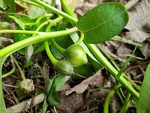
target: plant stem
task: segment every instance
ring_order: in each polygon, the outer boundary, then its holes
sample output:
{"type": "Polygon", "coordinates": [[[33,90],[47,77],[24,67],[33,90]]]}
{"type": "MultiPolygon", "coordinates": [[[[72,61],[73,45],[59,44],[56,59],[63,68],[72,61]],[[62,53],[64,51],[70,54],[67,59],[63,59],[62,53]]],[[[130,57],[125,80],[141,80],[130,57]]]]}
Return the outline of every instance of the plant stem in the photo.
{"type": "Polygon", "coordinates": [[[65,49],[58,45],[54,39],[51,40],[51,41],[53,45],[58,49],[56,50],[60,50],[58,51],[63,55],[65,55],[66,49],[65,49]]]}
{"type": "Polygon", "coordinates": [[[52,14],[45,14],[41,16],[36,20],[35,24],[36,22],[36,24],[40,23],[41,20],[46,17],[52,17],[54,15],[52,14]]]}
{"type": "Polygon", "coordinates": [[[21,76],[22,80],[25,80],[26,79],[24,74],[16,59],[11,55],[11,57],[13,60],[19,71],[21,76]]]}
{"type": "Polygon", "coordinates": [[[123,73],[123,77],[127,80],[139,91],[140,91],[141,87],[139,86],[127,76],[124,74],[123,73]]]}
{"type": "Polygon", "coordinates": [[[118,66],[110,56],[104,51],[100,45],[98,45],[98,47],[103,54],[105,55],[115,68],[119,71],[120,69],[118,66]]]}
{"type": "Polygon", "coordinates": [[[131,41],[132,40],[128,40],[119,36],[114,36],[116,37],[111,38],[111,40],[118,41],[129,44],[136,46],[140,48],[144,46],[144,44],[139,43],[131,41]]]}
{"type": "Polygon", "coordinates": [[[21,1],[26,3],[32,5],[39,7],[41,7],[41,6],[31,1],[27,0],[21,0],[21,1]]]}
{"type": "Polygon", "coordinates": [[[72,45],[79,45],[84,39],[84,34],[82,32],[81,35],[77,41],[78,42],[76,42],[72,45]]]}
{"type": "Polygon", "coordinates": [[[46,9],[47,9],[57,14],[62,16],[72,23],[75,24],[78,20],[75,18],[57,9],[39,0],[31,0],[33,1],[39,5],[45,8],[46,9]]]}
{"type": "Polygon", "coordinates": [[[105,100],[104,107],[104,113],[109,113],[109,104],[112,97],[116,91],[120,88],[121,88],[121,84],[118,85],[113,89],[110,91],[105,100]]]}
{"type": "Polygon", "coordinates": [[[126,113],[128,109],[130,104],[131,95],[128,91],[126,98],[124,102],[121,110],[120,113],[126,113]]]}
{"type": "Polygon", "coordinates": [[[56,66],[56,65],[58,62],[58,61],[52,54],[50,50],[48,41],[44,41],[46,42],[44,43],[46,52],[53,65],[56,66]]]}
{"type": "Polygon", "coordinates": [[[4,55],[8,56],[13,53],[23,48],[38,42],[45,41],[49,39],[54,38],[61,36],[63,36],[73,33],[77,31],[77,28],[75,27],[73,28],[72,28],[65,30],[53,32],[48,33],[44,33],[40,35],[39,35],[29,38],[23,40],[10,45],[0,50],[0,58],[6,56],[4,55]]]}
{"type": "Polygon", "coordinates": [[[8,72],[2,75],[2,78],[4,78],[10,75],[15,72],[16,68],[14,64],[14,62],[11,58],[11,61],[13,68],[8,72]]]}
{"type": "Polygon", "coordinates": [[[75,14],[71,11],[67,3],[66,4],[66,0],[61,0],[61,3],[65,12],[72,16],[72,17],[77,18],[75,14]]]}
{"type": "MultiPolygon", "coordinates": [[[[117,78],[118,71],[113,67],[110,63],[103,55],[97,48],[95,45],[91,44],[87,44],[85,43],[92,53],[97,59],[100,63],[102,63],[115,78],[117,78]]],[[[122,86],[126,88],[132,95],[133,96],[137,99],[139,98],[139,94],[131,85],[123,76],[120,76],[119,82],[123,85],[122,86]]]]}
{"type": "Polygon", "coordinates": [[[45,34],[45,32],[41,32],[33,31],[24,30],[26,31],[22,30],[0,30],[0,34],[3,33],[16,33],[29,34],[40,34],[38,35],[42,34],[45,34]]]}
{"type": "MultiPolygon", "coordinates": [[[[64,18],[61,16],[60,16],[58,17],[55,19],[54,19],[52,23],[51,22],[47,28],[46,27],[46,32],[51,31],[51,27],[54,26],[64,18]]],[[[64,54],[66,50],[66,49],[63,48],[56,43],[54,39],[51,39],[52,44],[64,55],[64,54]]]]}
{"type": "Polygon", "coordinates": [[[6,58],[7,57],[3,57],[1,58],[0,59],[0,111],[3,113],[7,113],[6,107],[5,104],[3,91],[2,80],[2,69],[3,63],[6,58]]]}
{"type": "Polygon", "coordinates": [[[46,20],[46,21],[39,25],[39,27],[34,31],[38,31],[47,24],[51,22],[51,20],[46,20]]]}

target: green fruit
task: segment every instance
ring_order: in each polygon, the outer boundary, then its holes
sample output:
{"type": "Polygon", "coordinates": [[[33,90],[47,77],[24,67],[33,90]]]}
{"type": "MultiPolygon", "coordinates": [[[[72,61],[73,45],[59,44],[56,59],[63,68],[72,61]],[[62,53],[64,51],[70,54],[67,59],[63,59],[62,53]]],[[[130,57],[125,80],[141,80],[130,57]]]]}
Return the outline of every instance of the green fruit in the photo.
{"type": "Polygon", "coordinates": [[[66,50],[65,55],[66,60],[67,60],[75,67],[79,67],[87,63],[88,61],[86,54],[86,53],[83,48],[79,45],[73,45],[71,46],[66,50]]]}
{"type": "Polygon", "coordinates": [[[62,60],[58,62],[55,67],[57,71],[61,74],[70,75],[74,73],[73,71],[73,67],[71,63],[66,60],[62,60]]]}

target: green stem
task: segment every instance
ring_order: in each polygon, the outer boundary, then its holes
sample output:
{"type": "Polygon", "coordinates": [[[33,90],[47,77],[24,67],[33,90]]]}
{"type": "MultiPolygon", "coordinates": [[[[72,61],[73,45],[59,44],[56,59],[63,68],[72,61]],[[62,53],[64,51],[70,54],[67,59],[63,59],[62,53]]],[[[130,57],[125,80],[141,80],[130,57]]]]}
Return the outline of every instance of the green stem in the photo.
{"type": "Polygon", "coordinates": [[[23,40],[10,45],[0,50],[0,58],[6,56],[6,55],[8,56],[13,53],[23,48],[38,42],[45,41],[49,39],[50,39],[62,36],[68,35],[77,31],[77,30],[76,26],[75,28],[71,28],[66,30],[59,31],[46,33],[41,33],[43,34],[39,35],[29,38],[23,40]]]}
{"type": "Polygon", "coordinates": [[[121,110],[120,113],[126,113],[129,107],[130,103],[131,94],[129,93],[128,92],[126,98],[124,102],[121,110]]]}
{"type": "MultiPolygon", "coordinates": [[[[97,48],[95,45],[91,44],[87,44],[85,43],[94,56],[96,57],[99,62],[103,64],[114,77],[117,78],[118,71],[113,67],[110,63],[103,55],[97,48]]],[[[123,76],[120,76],[119,82],[121,83],[123,87],[125,87],[138,101],[139,95],[139,94],[131,85],[123,76]]]]}
{"type": "Polygon", "coordinates": [[[15,3],[26,10],[28,13],[28,8],[25,4],[21,4],[21,3],[15,0],[15,3]]]}
{"type": "MultiPolygon", "coordinates": [[[[55,24],[59,22],[64,18],[61,16],[57,17],[59,18],[54,19],[52,23],[50,24],[49,25],[46,29],[46,32],[51,31],[51,27],[57,25],[55,24]]],[[[66,50],[66,49],[63,48],[56,43],[54,39],[51,39],[52,44],[64,55],[66,50]]]]}
{"type": "Polygon", "coordinates": [[[1,59],[0,57],[0,109],[1,113],[7,113],[7,112],[5,104],[3,91],[2,80],[2,70],[3,62],[5,61],[6,57],[2,57],[1,59]]]}
{"type": "Polygon", "coordinates": [[[45,14],[41,16],[36,20],[35,24],[36,22],[36,24],[40,23],[41,20],[46,17],[52,17],[54,15],[52,14],[45,14]]]}
{"type": "Polygon", "coordinates": [[[14,64],[14,62],[11,58],[11,61],[13,68],[11,69],[12,70],[2,75],[2,78],[4,78],[10,75],[15,72],[16,68],[14,64]]]}
{"type": "Polygon", "coordinates": [[[54,39],[51,40],[51,41],[54,46],[59,50],[61,54],[65,55],[66,49],[65,49],[58,45],[54,39]]]}
{"type": "Polygon", "coordinates": [[[79,45],[84,39],[84,34],[82,32],[81,35],[79,39],[77,40],[78,41],[73,44],[75,45],[79,45]]]}
{"type": "Polygon", "coordinates": [[[52,54],[50,50],[48,41],[44,41],[46,42],[44,43],[46,52],[53,65],[56,66],[56,65],[58,62],[58,61],[52,54]]]}
{"type": "Polygon", "coordinates": [[[136,46],[140,48],[144,46],[144,44],[139,43],[131,41],[132,40],[128,40],[119,36],[116,36],[111,39],[111,40],[118,41],[129,44],[136,46]]]}
{"type": "Polygon", "coordinates": [[[38,35],[42,34],[45,34],[45,32],[41,32],[33,31],[24,30],[26,31],[22,30],[0,30],[0,34],[3,33],[15,33],[28,34],[40,34],[38,35]]]}
{"type": "Polygon", "coordinates": [[[72,17],[77,18],[75,14],[73,14],[75,13],[71,11],[70,8],[67,3],[66,0],[61,0],[61,3],[65,12],[72,16],[72,17]]]}
{"type": "Polygon", "coordinates": [[[127,80],[139,91],[140,91],[141,87],[139,86],[127,76],[124,74],[123,73],[123,77],[127,80]]]}
{"type": "MultiPolygon", "coordinates": [[[[102,49],[100,45],[98,45],[98,47],[105,55],[109,60],[110,58],[110,60],[117,70],[119,71],[120,69],[117,65],[107,53],[102,49]]],[[[135,83],[127,76],[124,74],[123,73],[123,77],[127,80],[139,91],[140,91],[140,86],[139,86],[135,83]]]]}
{"type": "Polygon", "coordinates": [[[115,68],[119,71],[120,69],[118,66],[110,56],[104,51],[100,45],[98,45],[98,47],[103,54],[109,59],[115,68]]]}
{"type": "Polygon", "coordinates": [[[109,104],[112,97],[119,88],[121,88],[121,84],[117,85],[116,87],[110,91],[105,100],[104,107],[104,112],[102,113],[109,113],[109,104]]]}
{"type": "Polygon", "coordinates": [[[26,79],[24,74],[16,59],[11,55],[11,57],[13,60],[19,71],[21,76],[22,80],[25,80],[26,79]]]}
{"type": "Polygon", "coordinates": [[[41,7],[41,6],[31,1],[27,0],[21,0],[21,1],[26,3],[32,5],[39,7],[41,7]]]}
{"type": "Polygon", "coordinates": [[[38,31],[47,24],[51,22],[51,20],[48,20],[46,21],[41,24],[40,25],[35,31],[38,31]]]}
{"type": "Polygon", "coordinates": [[[33,1],[39,5],[45,8],[46,9],[47,9],[57,14],[62,16],[68,20],[72,23],[75,24],[78,20],[75,18],[57,9],[39,0],[31,0],[33,1]]]}

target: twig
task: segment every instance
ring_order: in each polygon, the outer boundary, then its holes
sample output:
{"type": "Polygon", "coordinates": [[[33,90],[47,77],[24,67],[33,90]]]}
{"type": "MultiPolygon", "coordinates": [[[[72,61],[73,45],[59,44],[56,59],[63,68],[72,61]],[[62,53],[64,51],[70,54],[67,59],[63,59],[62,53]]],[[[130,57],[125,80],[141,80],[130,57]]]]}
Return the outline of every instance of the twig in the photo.
{"type": "Polygon", "coordinates": [[[127,10],[128,10],[139,2],[139,0],[132,0],[128,2],[125,6],[127,10]]]}
{"type": "Polygon", "coordinates": [[[17,113],[20,112],[25,111],[31,107],[32,106],[32,107],[40,103],[44,100],[44,94],[43,93],[35,97],[35,99],[33,105],[30,104],[32,104],[32,99],[27,100],[20,103],[16,105],[9,108],[7,108],[7,112],[10,113],[15,113],[13,112],[17,113]]]}

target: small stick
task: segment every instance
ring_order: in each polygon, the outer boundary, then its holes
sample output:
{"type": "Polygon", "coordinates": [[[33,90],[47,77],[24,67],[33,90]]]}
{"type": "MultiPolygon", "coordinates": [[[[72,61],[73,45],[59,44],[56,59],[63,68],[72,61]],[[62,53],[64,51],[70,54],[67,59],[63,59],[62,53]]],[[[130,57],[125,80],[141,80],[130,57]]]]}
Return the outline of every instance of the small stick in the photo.
{"type": "Polygon", "coordinates": [[[7,112],[10,113],[15,113],[13,112],[17,113],[20,112],[25,111],[31,107],[32,106],[32,107],[40,103],[44,100],[44,95],[42,92],[40,95],[36,96],[33,103],[32,102],[32,99],[27,100],[20,103],[14,106],[7,108],[7,112]],[[34,104],[32,105],[30,104],[34,104]]]}

